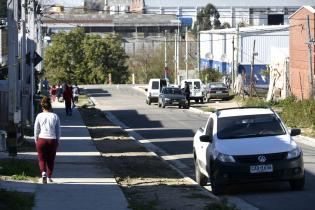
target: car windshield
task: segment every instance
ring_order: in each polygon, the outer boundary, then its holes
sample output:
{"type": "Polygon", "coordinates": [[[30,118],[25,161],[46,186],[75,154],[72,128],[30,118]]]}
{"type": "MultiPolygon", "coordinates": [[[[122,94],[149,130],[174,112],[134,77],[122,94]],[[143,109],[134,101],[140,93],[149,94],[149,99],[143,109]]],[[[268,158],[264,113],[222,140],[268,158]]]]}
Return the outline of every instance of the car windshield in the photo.
{"type": "Polygon", "coordinates": [[[217,135],[219,139],[228,139],[243,138],[260,137],[267,136],[282,135],[286,133],[279,119],[275,115],[271,114],[264,114],[262,115],[256,115],[238,116],[218,118],[217,135]]]}
{"type": "Polygon", "coordinates": [[[163,93],[166,94],[182,94],[181,90],[178,88],[164,88],[163,93]]]}
{"type": "Polygon", "coordinates": [[[223,88],[226,86],[222,83],[210,83],[209,86],[211,88],[223,88]]]}

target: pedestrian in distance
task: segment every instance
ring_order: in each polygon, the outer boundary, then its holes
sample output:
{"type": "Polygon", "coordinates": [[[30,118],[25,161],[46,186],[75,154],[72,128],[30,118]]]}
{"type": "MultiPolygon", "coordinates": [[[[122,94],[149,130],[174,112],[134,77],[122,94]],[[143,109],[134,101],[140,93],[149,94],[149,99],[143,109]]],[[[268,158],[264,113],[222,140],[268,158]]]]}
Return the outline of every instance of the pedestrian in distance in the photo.
{"type": "Polygon", "coordinates": [[[74,100],[73,104],[75,107],[75,103],[79,102],[78,101],[79,93],[79,89],[77,85],[75,84],[72,89],[73,97],[73,102],[74,100]]]}
{"type": "Polygon", "coordinates": [[[63,93],[63,98],[65,102],[65,106],[66,114],[67,116],[71,116],[72,114],[72,108],[73,98],[72,89],[67,83],[65,86],[65,89],[63,93]]]}
{"type": "Polygon", "coordinates": [[[57,92],[57,88],[56,85],[53,85],[50,91],[52,102],[55,102],[57,92]]]}
{"type": "Polygon", "coordinates": [[[190,88],[188,83],[186,81],[185,83],[184,92],[186,99],[188,103],[188,107],[190,107],[190,88]]]}
{"type": "Polygon", "coordinates": [[[57,98],[58,102],[62,102],[63,98],[62,100],[63,91],[63,87],[62,84],[59,84],[57,90],[57,98]]]}
{"type": "Polygon", "coordinates": [[[42,183],[45,184],[47,183],[47,177],[49,182],[53,182],[52,177],[54,166],[55,158],[57,150],[59,143],[61,133],[60,130],[60,120],[57,114],[53,113],[52,108],[51,102],[49,97],[44,96],[41,101],[42,112],[37,115],[35,120],[34,129],[34,139],[36,144],[36,148],[38,155],[39,167],[41,172],[42,178],[42,183]]]}

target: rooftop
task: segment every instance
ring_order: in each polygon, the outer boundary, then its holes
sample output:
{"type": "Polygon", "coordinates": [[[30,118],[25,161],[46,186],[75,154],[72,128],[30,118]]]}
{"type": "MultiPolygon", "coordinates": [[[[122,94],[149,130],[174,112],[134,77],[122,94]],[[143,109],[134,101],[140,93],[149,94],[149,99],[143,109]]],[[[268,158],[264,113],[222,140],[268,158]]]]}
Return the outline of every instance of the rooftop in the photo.
{"type": "Polygon", "coordinates": [[[145,3],[146,7],[199,7],[203,7],[210,3],[217,7],[246,7],[244,8],[253,7],[260,7],[264,8],[269,7],[299,7],[303,5],[315,5],[315,4],[314,0],[281,0],[283,1],[275,0],[254,1],[252,0],[213,0],[211,1],[207,0],[193,0],[195,1],[187,0],[174,0],[170,1],[160,0],[145,0],[145,3]]]}
{"type": "Polygon", "coordinates": [[[175,15],[169,15],[147,14],[124,13],[118,14],[96,14],[55,14],[43,17],[42,21],[44,26],[47,25],[59,24],[64,23],[62,24],[67,24],[90,25],[121,25],[138,25],[149,26],[160,25],[177,26],[179,23],[175,15]]]}

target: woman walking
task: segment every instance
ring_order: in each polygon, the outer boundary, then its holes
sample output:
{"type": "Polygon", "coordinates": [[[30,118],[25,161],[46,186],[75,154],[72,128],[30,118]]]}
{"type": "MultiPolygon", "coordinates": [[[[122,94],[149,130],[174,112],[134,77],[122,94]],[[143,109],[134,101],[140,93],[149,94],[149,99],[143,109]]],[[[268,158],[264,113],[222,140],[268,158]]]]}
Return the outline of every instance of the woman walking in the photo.
{"type": "Polygon", "coordinates": [[[47,184],[47,177],[49,182],[52,182],[52,176],[54,167],[54,163],[59,140],[60,138],[60,120],[57,114],[53,113],[51,103],[49,98],[45,96],[41,101],[41,105],[43,112],[38,114],[35,121],[34,128],[34,138],[36,143],[36,147],[38,154],[39,165],[42,176],[42,183],[47,184]]]}

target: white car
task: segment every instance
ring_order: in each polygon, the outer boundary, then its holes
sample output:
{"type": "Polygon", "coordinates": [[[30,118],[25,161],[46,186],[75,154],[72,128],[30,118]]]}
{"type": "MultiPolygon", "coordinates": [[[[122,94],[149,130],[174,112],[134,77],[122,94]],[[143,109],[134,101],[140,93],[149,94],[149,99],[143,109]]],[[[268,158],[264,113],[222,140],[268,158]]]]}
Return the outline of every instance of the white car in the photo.
{"type": "Polygon", "coordinates": [[[303,190],[305,179],[304,171],[303,154],[301,149],[292,138],[292,136],[300,135],[300,129],[293,128],[289,131],[284,124],[276,112],[269,108],[258,108],[242,107],[238,108],[222,109],[210,114],[207,124],[204,128],[199,128],[194,137],[193,147],[193,151],[195,163],[195,170],[196,180],[201,186],[206,185],[209,178],[212,188],[212,192],[217,195],[224,193],[225,187],[230,184],[248,182],[275,181],[289,181],[290,185],[293,190],[303,190]]]}

